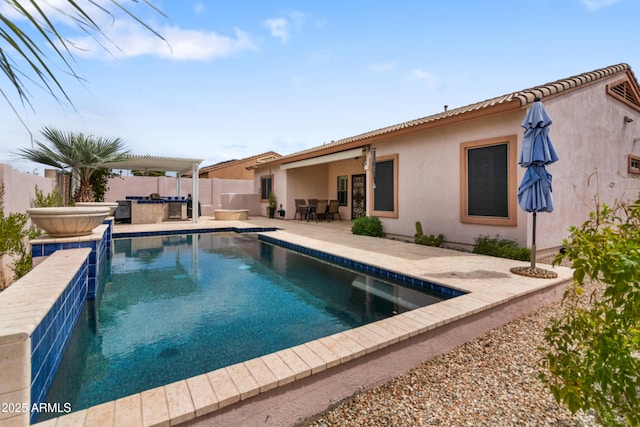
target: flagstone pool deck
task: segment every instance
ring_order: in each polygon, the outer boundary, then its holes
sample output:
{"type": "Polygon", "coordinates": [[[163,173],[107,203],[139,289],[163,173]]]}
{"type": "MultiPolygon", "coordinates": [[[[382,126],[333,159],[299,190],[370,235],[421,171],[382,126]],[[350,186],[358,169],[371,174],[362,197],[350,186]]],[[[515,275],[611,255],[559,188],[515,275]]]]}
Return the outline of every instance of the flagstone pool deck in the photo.
{"type": "Polygon", "coordinates": [[[277,231],[266,232],[273,238],[316,250],[330,253],[467,292],[467,294],[363,326],[260,357],[43,422],[37,426],[164,426],[180,424],[189,425],[294,425],[359,391],[371,388],[415,367],[422,361],[443,353],[488,331],[561,298],[565,286],[572,278],[572,271],[565,267],[540,266],[558,273],[557,279],[535,279],[511,274],[510,267],[528,265],[522,262],[418,245],[403,241],[352,235],[349,221],[326,223],[291,221],[252,217],[245,221],[218,221],[202,216],[197,224],[182,221],[140,225],[115,225],[114,234],[125,232],[137,233],[170,230],[195,230],[223,228],[277,227],[277,231]]]}

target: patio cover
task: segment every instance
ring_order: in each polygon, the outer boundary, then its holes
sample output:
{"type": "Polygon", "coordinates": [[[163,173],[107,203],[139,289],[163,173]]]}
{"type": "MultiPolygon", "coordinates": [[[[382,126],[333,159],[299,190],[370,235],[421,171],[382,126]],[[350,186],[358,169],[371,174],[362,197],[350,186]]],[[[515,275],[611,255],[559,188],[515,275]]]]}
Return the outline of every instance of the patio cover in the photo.
{"type": "Polygon", "coordinates": [[[283,164],[280,167],[281,170],[303,167],[327,163],[350,158],[355,158],[361,156],[366,150],[362,147],[356,148],[339,152],[305,159],[283,164]]]}
{"type": "MultiPolygon", "coordinates": [[[[99,165],[111,169],[135,170],[138,171],[176,172],[177,184],[177,196],[180,196],[180,181],[181,175],[190,174],[193,178],[193,184],[192,195],[194,206],[198,207],[198,168],[203,159],[195,159],[153,156],[147,155],[129,155],[125,160],[114,162],[107,162],[99,165]]],[[[192,215],[192,219],[194,223],[198,223],[198,215],[192,215]]]]}

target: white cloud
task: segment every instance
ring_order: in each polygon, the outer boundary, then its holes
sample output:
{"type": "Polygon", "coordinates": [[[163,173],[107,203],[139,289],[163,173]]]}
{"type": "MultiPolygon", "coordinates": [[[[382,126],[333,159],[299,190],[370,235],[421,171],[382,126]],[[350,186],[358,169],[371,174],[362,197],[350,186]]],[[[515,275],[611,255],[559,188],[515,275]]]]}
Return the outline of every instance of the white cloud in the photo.
{"type": "Polygon", "coordinates": [[[194,12],[198,14],[204,12],[206,8],[206,6],[201,2],[197,2],[193,7],[194,12]]]}
{"type": "Polygon", "coordinates": [[[435,88],[436,83],[437,79],[434,75],[426,71],[418,69],[414,69],[409,74],[409,81],[417,81],[423,83],[427,88],[431,89],[435,88]]]}
{"type": "MultiPolygon", "coordinates": [[[[222,35],[215,32],[185,29],[175,26],[160,27],[150,23],[150,27],[166,40],[162,39],[136,21],[124,16],[122,12],[115,9],[109,0],[92,0],[111,13],[102,12],[86,0],[77,1],[79,5],[89,12],[93,19],[100,27],[104,35],[94,33],[88,34],[77,30],[77,25],[59,10],[72,14],[68,0],[48,0],[43,6],[43,10],[53,21],[61,23],[58,29],[69,44],[77,49],[72,53],[80,57],[103,58],[118,57],[124,55],[129,56],[152,55],[175,60],[190,60],[201,61],[228,57],[238,52],[257,49],[254,43],[248,34],[236,28],[234,35],[222,35]],[[64,25],[75,31],[75,36],[64,31],[64,25]]],[[[15,19],[20,17],[4,2],[0,2],[0,12],[15,19]]],[[[193,7],[196,12],[204,10],[204,4],[200,2],[193,7]]],[[[25,7],[32,7],[25,3],[25,7]]]]}
{"type": "Polygon", "coordinates": [[[391,71],[396,67],[396,63],[392,62],[385,62],[387,63],[383,63],[373,64],[368,67],[369,70],[374,72],[378,74],[385,74],[391,71]]]}
{"type": "MultiPolygon", "coordinates": [[[[121,9],[115,6],[111,0],[76,0],[74,3],[85,12],[99,25],[112,22],[114,18],[122,17],[126,15],[121,9]]],[[[53,23],[63,23],[70,26],[77,25],[72,17],[80,16],[77,10],[69,0],[48,0],[44,2],[38,2],[38,6],[46,16],[53,23]]],[[[5,1],[0,4],[0,13],[6,16],[10,19],[24,19],[23,15],[5,1]]],[[[31,0],[18,0],[17,2],[29,13],[35,17],[39,17],[40,13],[33,5],[31,0]]],[[[153,8],[145,5],[141,8],[135,2],[125,5],[126,8],[134,13],[139,10],[145,9],[152,12],[153,8]]]]}
{"type": "Polygon", "coordinates": [[[593,11],[610,6],[618,2],[620,0],[581,0],[581,2],[588,10],[593,11]]]}
{"type": "Polygon", "coordinates": [[[289,38],[289,29],[290,23],[284,18],[278,18],[274,19],[268,19],[263,23],[270,31],[272,36],[280,39],[283,43],[287,43],[289,38]]]}
{"type": "MultiPolygon", "coordinates": [[[[112,46],[117,46],[117,50],[128,56],[153,55],[175,60],[210,60],[228,57],[238,52],[248,50],[256,50],[255,46],[249,35],[239,29],[235,29],[235,37],[222,35],[209,31],[188,30],[173,26],[166,26],[158,31],[165,40],[161,39],[136,23],[121,21],[116,21],[111,27],[103,29],[112,46]]],[[[93,38],[88,36],[70,40],[79,49],[78,56],[104,58],[107,53],[99,47],[98,42],[93,38]]],[[[114,55],[117,51],[107,46],[114,55]]]]}
{"type": "Polygon", "coordinates": [[[291,11],[286,13],[285,12],[286,17],[272,18],[266,19],[264,22],[264,26],[270,30],[272,36],[280,39],[284,43],[286,44],[290,38],[291,32],[300,30],[305,24],[306,18],[306,14],[298,11],[291,11]]]}
{"type": "Polygon", "coordinates": [[[229,37],[218,34],[214,32],[206,32],[190,30],[186,30],[175,27],[171,27],[166,30],[163,35],[171,45],[172,51],[168,55],[166,49],[160,49],[153,53],[176,60],[208,60],[228,57],[238,52],[249,50],[256,50],[256,47],[248,34],[236,28],[234,29],[235,33],[235,37],[229,37]]]}

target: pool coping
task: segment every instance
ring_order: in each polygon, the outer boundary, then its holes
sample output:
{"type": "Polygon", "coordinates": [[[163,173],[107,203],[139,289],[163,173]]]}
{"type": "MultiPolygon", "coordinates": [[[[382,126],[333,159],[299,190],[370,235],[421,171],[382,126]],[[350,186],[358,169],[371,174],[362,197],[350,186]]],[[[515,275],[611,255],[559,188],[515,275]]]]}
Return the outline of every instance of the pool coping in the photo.
{"type": "MultiPolygon", "coordinates": [[[[509,268],[523,263],[442,249],[423,248],[418,245],[357,236],[360,245],[351,245],[341,242],[322,240],[305,229],[305,233],[287,230],[290,226],[271,227],[272,231],[262,232],[264,221],[217,221],[209,226],[173,228],[173,233],[237,228],[248,229],[294,245],[330,253],[392,271],[397,271],[468,293],[455,298],[417,309],[366,325],[200,375],[98,405],[36,424],[42,426],[83,425],[90,426],[133,426],[224,423],[252,420],[274,425],[295,423],[360,390],[390,379],[378,367],[384,366],[392,377],[418,363],[440,353],[493,327],[503,324],[561,296],[562,287],[572,278],[572,270],[562,267],[553,268],[558,274],[558,279],[536,279],[510,274],[509,268]],[[372,244],[388,248],[371,251],[372,244]],[[434,342],[441,342],[437,349],[432,347],[434,342]]],[[[162,234],[162,227],[155,227],[156,232],[162,234]]],[[[122,235],[117,229],[113,234],[122,235]]]]}

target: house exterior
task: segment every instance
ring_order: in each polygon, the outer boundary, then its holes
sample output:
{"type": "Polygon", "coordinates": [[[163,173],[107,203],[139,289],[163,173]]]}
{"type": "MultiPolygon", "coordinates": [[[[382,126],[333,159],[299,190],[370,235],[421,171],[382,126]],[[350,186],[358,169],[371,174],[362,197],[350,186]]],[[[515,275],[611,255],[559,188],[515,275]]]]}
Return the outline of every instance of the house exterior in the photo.
{"type": "Polygon", "coordinates": [[[265,207],[264,188],[270,185],[285,210],[287,218],[294,218],[296,198],[339,199],[341,216],[349,220],[364,215],[380,217],[386,234],[413,238],[416,221],[421,221],[425,234],[443,234],[447,246],[469,247],[480,234],[516,240],[522,246],[532,245],[532,215],[519,208],[516,192],[525,171],[517,163],[523,137],[522,121],[535,98],[539,97],[553,121],[549,134],[560,160],[547,168],[553,176],[554,212],[537,214],[536,244],[539,251],[558,249],[568,234],[569,226],[583,223],[594,208],[596,195],[603,203],[611,204],[618,200],[636,200],[640,195],[640,94],[637,80],[628,64],[618,64],[494,98],[340,140],[264,163],[255,168],[254,185],[265,207]]]}
{"type": "Polygon", "coordinates": [[[252,167],[258,164],[279,158],[282,156],[274,151],[271,151],[242,159],[226,161],[200,168],[198,172],[200,178],[238,179],[245,180],[254,180],[254,171],[252,167]]]}

